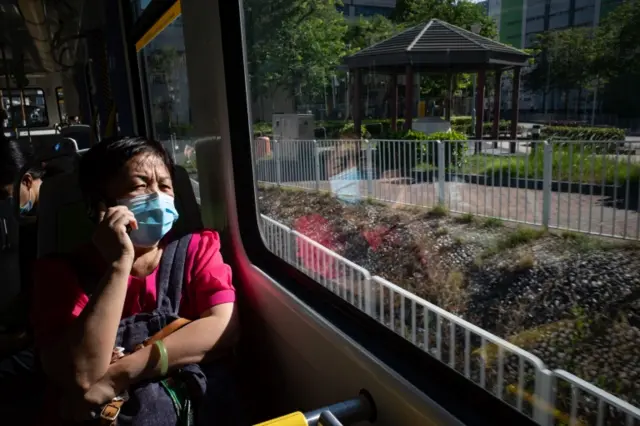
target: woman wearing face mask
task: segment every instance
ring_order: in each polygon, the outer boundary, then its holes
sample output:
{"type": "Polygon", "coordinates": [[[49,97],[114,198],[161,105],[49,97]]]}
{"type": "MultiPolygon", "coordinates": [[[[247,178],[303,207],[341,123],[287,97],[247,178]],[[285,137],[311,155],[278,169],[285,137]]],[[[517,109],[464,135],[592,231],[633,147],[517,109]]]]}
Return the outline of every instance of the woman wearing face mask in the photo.
{"type": "Polygon", "coordinates": [[[84,247],[77,253],[81,264],[95,272],[97,284],[89,297],[83,289],[81,273],[65,262],[54,259],[45,259],[37,266],[33,316],[36,344],[40,351],[43,368],[55,390],[48,400],[51,406],[42,411],[48,414],[43,424],[56,424],[51,415],[63,406],[66,415],[76,420],[86,419],[90,408],[107,404],[124,391],[144,382],[161,379],[163,375],[188,365],[200,363],[229,348],[236,335],[235,291],[232,285],[230,268],[221,260],[219,234],[208,230],[192,234],[186,256],[179,315],[193,322],[162,339],[162,348],[158,345],[148,346],[111,363],[120,320],[142,313],[151,312],[156,308],[158,269],[165,249],[172,239],[171,229],[178,215],[174,202],[171,158],[160,143],[142,138],[122,138],[100,142],[84,155],[80,163],[79,180],[97,224],[90,247],[84,247]]]}
{"type": "Polygon", "coordinates": [[[42,181],[45,176],[45,169],[40,166],[32,166],[27,169],[20,179],[19,193],[20,211],[21,216],[35,216],[37,206],[39,199],[40,189],[42,181]]]}

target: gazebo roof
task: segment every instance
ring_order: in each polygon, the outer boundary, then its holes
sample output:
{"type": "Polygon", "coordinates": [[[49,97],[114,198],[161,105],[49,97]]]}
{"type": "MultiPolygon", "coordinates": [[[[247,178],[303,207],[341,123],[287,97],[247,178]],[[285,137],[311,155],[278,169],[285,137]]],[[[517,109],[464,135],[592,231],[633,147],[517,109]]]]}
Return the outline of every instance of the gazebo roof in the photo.
{"type": "Polygon", "coordinates": [[[345,63],[349,69],[375,67],[376,72],[387,70],[404,72],[405,65],[412,65],[415,71],[475,71],[481,69],[502,69],[525,66],[531,55],[520,50],[476,34],[438,19],[433,19],[425,23],[411,28],[345,58],[345,63]]]}

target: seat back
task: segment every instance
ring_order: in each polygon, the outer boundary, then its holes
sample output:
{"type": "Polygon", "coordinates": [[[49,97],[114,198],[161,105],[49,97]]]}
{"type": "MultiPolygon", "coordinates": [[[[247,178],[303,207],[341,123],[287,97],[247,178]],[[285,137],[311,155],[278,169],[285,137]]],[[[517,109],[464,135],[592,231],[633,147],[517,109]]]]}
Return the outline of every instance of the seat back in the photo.
{"type": "MultiPolygon", "coordinates": [[[[79,185],[77,173],[73,173],[54,176],[44,181],[41,187],[38,211],[38,258],[54,253],[70,253],[81,244],[89,242],[95,225],[89,218],[79,185]]],[[[176,165],[174,181],[175,203],[180,216],[173,229],[178,237],[202,228],[202,221],[198,205],[194,195],[189,176],[184,168],[176,165]]]]}
{"type": "Polygon", "coordinates": [[[0,201],[0,269],[2,276],[0,280],[0,333],[5,325],[5,314],[15,302],[21,291],[20,259],[19,242],[19,222],[16,216],[16,209],[13,198],[10,198],[0,201]]]}
{"type": "Polygon", "coordinates": [[[90,148],[91,142],[91,128],[89,125],[79,124],[75,124],[61,128],[61,135],[65,137],[71,138],[75,140],[77,144],[77,148],[81,150],[90,148]]]}

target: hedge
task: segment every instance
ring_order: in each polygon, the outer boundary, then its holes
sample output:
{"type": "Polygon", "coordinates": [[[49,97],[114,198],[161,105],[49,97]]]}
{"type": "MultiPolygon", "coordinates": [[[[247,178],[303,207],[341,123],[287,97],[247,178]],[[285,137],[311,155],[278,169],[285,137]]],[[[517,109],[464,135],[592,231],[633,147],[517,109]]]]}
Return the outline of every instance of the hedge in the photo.
{"type": "Polygon", "coordinates": [[[625,141],[625,129],[615,128],[584,127],[562,126],[546,126],[541,129],[541,139],[554,139],[577,140],[587,141],[591,140],[598,141],[607,141],[605,140],[621,141],[625,141]]]}
{"type": "Polygon", "coordinates": [[[422,144],[417,141],[452,141],[445,144],[445,166],[452,164],[459,165],[464,161],[464,155],[467,148],[467,143],[457,141],[466,141],[466,135],[454,131],[450,132],[437,132],[431,134],[410,130],[396,132],[389,135],[389,140],[382,140],[377,142],[375,161],[380,170],[400,169],[404,171],[408,169],[414,169],[417,165],[426,163],[437,166],[439,162],[438,151],[435,144],[422,144]],[[400,141],[416,141],[415,143],[399,142],[400,141]]]}

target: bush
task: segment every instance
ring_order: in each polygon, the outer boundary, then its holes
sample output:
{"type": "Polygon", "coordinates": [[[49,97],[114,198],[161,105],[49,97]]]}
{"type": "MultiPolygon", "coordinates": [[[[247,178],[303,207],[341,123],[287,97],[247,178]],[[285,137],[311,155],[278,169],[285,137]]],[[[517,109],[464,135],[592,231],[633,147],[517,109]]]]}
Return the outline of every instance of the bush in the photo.
{"type": "Polygon", "coordinates": [[[272,134],[272,125],[271,123],[263,122],[257,122],[253,124],[253,130],[254,138],[262,136],[271,136],[272,134]]]}
{"type": "MultiPolygon", "coordinates": [[[[338,133],[338,137],[341,137],[345,135],[354,135],[355,133],[355,126],[353,122],[349,122],[345,124],[344,124],[342,128],[340,129],[338,133]]],[[[365,125],[361,125],[361,137],[366,139],[371,137],[371,135],[369,134],[365,125]]]]}
{"type": "Polygon", "coordinates": [[[420,141],[452,141],[445,143],[445,166],[461,166],[464,160],[467,147],[467,142],[458,142],[467,140],[465,135],[456,131],[427,134],[412,130],[395,132],[389,135],[390,140],[378,141],[376,153],[376,163],[381,170],[401,169],[405,170],[415,168],[420,162],[436,166],[439,165],[438,151],[436,143],[420,143],[420,141]],[[415,141],[415,143],[404,143],[395,141],[415,141]]]}
{"type": "MultiPolygon", "coordinates": [[[[473,129],[470,121],[465,124],[454,124],[454,121],[452,119],[452,129],[459,132],[469,135],[475,135],[475,129],[473,129]]],[[[509,132],[511,125],[511,120],[499,120],[499,132],[509,132]]],[[[493,127],[493,122],[483,122],[483,134],[491,134],[493,127]]],[[[524,130],[523,126],[518,125],[517,132],[520,133],[524,130]]]]}
{"type": "Polygon", "coordinates": [[[625,130],[618,128],[582,127],[574,126],[547,126],[542,128],[541,133],[541,138],[546,139],[587,140],[606,141],[604,140],[621,141],[625,141],[625,130]]]}
{"type": "MultiPolygon", "coordinates": [[[[445,166],[448,167],[452,166],[457,167],[462,166],[465,160],[465,155],[468,148],[468,144],[460,141],[466,141],[467,137],[462,133],[451,130],[450,132],[437,132],[427,135],[426,134],[427,140],[434,140],[447,141],[444,146],[445,152],[445,166]]],[[[439,165],[439,159],[436,151],[433,158],[430,158],[429,164],[439,165]]]]}

